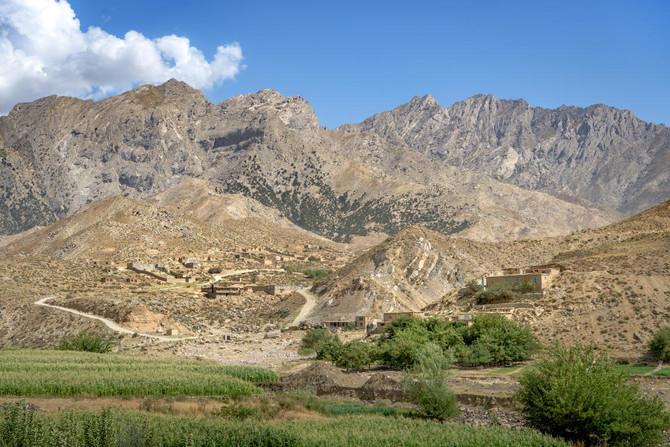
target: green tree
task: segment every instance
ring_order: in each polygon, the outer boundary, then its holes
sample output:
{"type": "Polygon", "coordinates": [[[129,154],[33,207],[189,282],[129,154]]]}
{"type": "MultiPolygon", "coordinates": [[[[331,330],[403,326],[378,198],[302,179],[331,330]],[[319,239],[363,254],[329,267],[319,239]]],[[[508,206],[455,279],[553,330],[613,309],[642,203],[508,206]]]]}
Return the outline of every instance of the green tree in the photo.
{"type": "Polygon", "coordinates": [[[424,415],[429,417],[443,419],[455,416],[459,413],[456,397],[453,392],[449,389],[447,381],[450,367],[453,363],[453,356],[450,351],[443,351],[436,343],[427,343],[417,351],[415,364],[403,378],[403,385],[408,396],[421,410],[424,415]]]}
{"type": "Polygon", "coordinates": [[[521,387],[518,397],[523,406],[523,410],[530,424],[541,431],[579,443],[590,445],[627,446],[655,446],[663,439],[662,430],[670,429],[670,417],[659,399],[649,399],[642,394],[636,384],[630,382],[625,373],[616,369],[614,363],[605,355],[598,355],[593,347],[579,345],[569,348],[556,344],[549,355],[535,363],[534,367],[526,372],[520,380],[521,387]]]}
{"type": "Polygon", "coordinates": [[[415,331],[410,329],[406,329],[395,333],[393,337],[385,340],[380,344],[381,357],[382,361],[387,365],[395,367],[406,368],[413,366],[417,360],[417,356],[421,348],[429,341],[426,336],[419,331],[415,331]]]}
{"type": "Polygon", "coordinates": [[[333,361],[337,358],[342,348],[342,344],[340,339],[336,334],[332,334],[330,338],[319,346],[316,350],[317,354],[316,359],[319,360],[333,361]]]}
{"type": "Polygon", "coordinates": [[[670,325],[662,328],[657,332],[649,343],[649,349],[651,353],[663,361],[670,361],[670,325]]]}
{"type": "Polygon", "coordinates": [[[362,368],[371,365],[375,359],[375,345],[359,340],[355,340],[345,344],[340,348],[335,357],[334,361],[337,366],[348,369],[355,368],[362,368]]]}
{"type": "Polygon", "coordinates": [[[524,360],[539,350],[539,345],[529,326],[519,324],[500,314],[478,314],[473,320],[472,326],[468,328],[464,335],[464,340],[467,345],[473,345],[477,343],[481,345],[476,349],[481,350],[483,346],[491,353],[491,363],[498,363],[524,360]]]}
{"type": "Polygon", "coordinates": [[[324,343],[330,340],[333,336],[330,332],[325,329],[311,329],[306,333],[301,342],[301,348],[317,350],[324,343]]]}

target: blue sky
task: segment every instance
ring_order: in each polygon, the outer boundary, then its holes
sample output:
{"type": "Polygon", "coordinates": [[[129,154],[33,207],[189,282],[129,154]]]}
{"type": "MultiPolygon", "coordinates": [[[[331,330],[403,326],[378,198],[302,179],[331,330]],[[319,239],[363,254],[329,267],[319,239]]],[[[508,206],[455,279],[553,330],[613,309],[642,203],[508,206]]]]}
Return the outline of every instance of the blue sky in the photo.
{"type": "MultiPolygon", "coordinates": [[[[345,1],[265,2],[118,0],[110,1],[68,0],[84,33],[92,26],[120,39],[132,29],[150,40],[173,34],[187,39],[210,62],[221,45],[240,44],[224,54],[225,63],[236,65],[227,75],[199,74],[205,93],[214,104],[233,95],[271,88],[285,95],[299,95],[309,100],[324,126],[335,127],[346,122],[355,122],[408,101],[414,96],[431,93],[444,107],[478,93],[491,93],[500,98],[525,98],[531,105],[554,108],[563,104],[585,106],[599,102],[630,110],[643,120],[670,124],[670,1],[468,1],[345,1]],[[237,58],[233,50],[241,50],[242,59],[237,58]]],[[[93,93],[94,98],[113,93],[135,82],[132,77],[124,78],[121,73],[106,77],[98,73],[85,83],[90,92],[98,79],[105,78],[105,87],[93,93]]],[[[165,70],[155,73],[155,80],[165,75],[165,70]]],[[[60,90],[62,82],[49,88],[60,90]]],[[[68,86],[74,92],[79,86],[68,86]]]]}

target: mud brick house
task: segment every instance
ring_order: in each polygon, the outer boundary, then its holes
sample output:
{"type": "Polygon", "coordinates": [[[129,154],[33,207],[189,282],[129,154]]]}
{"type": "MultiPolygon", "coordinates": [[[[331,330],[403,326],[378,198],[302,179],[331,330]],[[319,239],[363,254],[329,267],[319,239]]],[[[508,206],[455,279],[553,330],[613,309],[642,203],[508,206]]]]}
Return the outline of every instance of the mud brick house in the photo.
{"type": "Polygon", "coordinates": [[[553,266],[533,266],[525,268],[513,268],[503,270],[502,274],[485,277],[485,288],[504,285],[512,287],[526,283],[530,283],[534,284],[537,292],[540,293],[546,288],[550,286],[552,281],[560,272],[560,268],[553,266]]]}
{"type": "Polygon", "coordinates": [[[301,290],[302,288],[301,286],[275,285],[270,285],[265,287],[265,292],[271,295],[284,295],[292,293],[297,290],[301,290]]]}
{"type": "Polygon", "coordinates": [[[201,292],[205,293],[206,296],[213,299],[221,297],[236,296],[241,295],[242,287],[234,286],[222,286],[210,285],[201,288],[201,292]]]}
{"type": "Polygon", "coordinates": [[[395,318],[400,315],[413,316],[420,317],[424,316],[422,312],[414,312],[408,311],[406,312],[387,312],[383,314],[383,323],[387,323],[391,321],[395,318]]]}
{"type": "Polygon", "coordinates": [[[368,325],[372,320],[372,317],[367,315],[362,315],[364,316],[356,316],[355,322],[356,328],[361,329],[366,329],[368,325]]]}

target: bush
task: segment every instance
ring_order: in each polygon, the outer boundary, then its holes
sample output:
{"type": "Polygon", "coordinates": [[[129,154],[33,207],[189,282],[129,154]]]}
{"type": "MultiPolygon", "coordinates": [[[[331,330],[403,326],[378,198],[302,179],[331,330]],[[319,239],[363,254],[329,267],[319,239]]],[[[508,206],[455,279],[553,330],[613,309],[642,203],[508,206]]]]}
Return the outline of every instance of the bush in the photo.
{"type": "Polygon", "coordinates": [[[643,396],[636,384],[631,383],[625,373],[617,369],[612,361],[605,355],[597,356],[594,348],[580,345],[568,348],[556,344],[549,356],[538,361],[520,380],[521,389],[518,395],[529,424],[546,433],[563,437],[570,441],[592,445],[624,445],[647,446],[657,445],[663,438],[661,431],[670,428],[670,418],[659,398],[650,399],[643,396]]]}
{"type": "Polygon", "coordinates": [[[112,345],[110,341],[98,335],[83,332],[72,338],[65,338],[62,342],[59,348],[60,350],[81,351],[100,353],[106,353],[111,351],[112,345]]]}
{"type": "Polygon", "coordinates": [[[455,394],[449,390],[447,382],[448,370],[453,362],[453,356],[450,351],[444,352],[437,344],[429,343],[420,348],[416,356],[416,363],[409,373],[403,378],[403,385],[410,399],[421,408],[422,413],[428,417],[443,419],[455,416],[459,413],[455,394]]]}
{"type": "Polygon", "coordinates": [[[484,289],[480,290],[474,294],[474,298],[476,303],[480,305],[495,303],[504,302],[512,300],[514,294],[512,288],[508,286],[497,286],[484,289]]]}
{"type": "Polygon", "coordinates": [[[217,274],[221,273],[222,269],[219,267],[213,267],[207,270],[209,271],[206,271],[210,274],[217,274]]]}
{"type": "Polygon", "coordinates": [[[662,328],[655,334],[653,338],[649,343],[649,349],[651,353],[663,361],[670,361],[670,326],[662,328]]]}

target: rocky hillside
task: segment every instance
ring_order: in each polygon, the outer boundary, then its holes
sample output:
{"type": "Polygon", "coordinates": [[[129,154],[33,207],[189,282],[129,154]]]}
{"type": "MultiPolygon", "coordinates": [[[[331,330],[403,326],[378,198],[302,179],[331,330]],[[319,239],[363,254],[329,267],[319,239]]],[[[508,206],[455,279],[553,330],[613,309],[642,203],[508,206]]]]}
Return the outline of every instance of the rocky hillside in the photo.
{"type": "MultiPolygon", "coordinates": [[[[334,243],[300,229],[288,228],[259,217],[246,217],[239,219],[221,219],[225,210],[213,217],[209,212],[210,222],[198,218],[197,213],[172,206],[163,207],[142,201],[117,196],[87,205],[75,214],[46,227],[10,236],[0,241],[0,259],[9,259],[18,255],[46,255],[64,259],[108,259],[123,263],[134,260],[145,262],[150,259],[172,259],[192,253],[218,255],[245,247],[258,246],[283,248],[288,245],[311,244],[335,247],[334,243]]],[[[225,195],[218,201],[226,201],[225,195]]]]}
{"type": "Polygon", "coordinates": [[[315,321],[338,320],[350,321],[357,315],[370,315],[379,319],[384,312],[422,310],[452,319],[460,312],[477,312],[472,294],[463,294],[463,286],[470,280],[477,279],[506,267],[519,267],[548,263],[562,266],[563,272],[542,298],[517,295],[514,301],[526,303],[514,311],[513,318],[531,324],[542,341],[548,343],[554,340],[596,342],[625,355],[644,353],[643,344],[670,318],[670,200],[640,214],[605,227],[578,231],[566,236],[493,243],[480,242],[448,236],[419,227],[411,227],[395,235],[313,286],[312,291],[319,301],[309,319],[315,321]]]}
{"type": "MultiPolygon", "coordinates": [[[[645,355],[647,343],[660,328],[667,325],[670,318],[670,200],[623,221],[602,228],[580,231],[564,237],[552,238],[543,242],[552,242],[552,248],[545,252],[545,260],[562,266],[564,270],[542,297],[529,299],[519,296],[514,301],[530,304],[531,308],[515,308],[511,317],[529,324],[544,343],[560,340],[569,343],[580,341],[606,347],[614,354],[636,358],[645,355]]],[[[459,312],[476,312],[472,297],[464,297],[455,290],[428,308],[442,316],[452,317],[459,312]]],[[[529,259],[521,265],[531,264],[533,260],[529,259]]]]}
{"type": "Polygon", "coordinates": [[[524,100],[501,100],[491,96],[477,95],[444,108],[429,94],[421,98],[417,97],[393,110],[375,115],[358,124],[342,126],[345,131],[373,133],[394,144],[404,144],[431,158],[486,174],[524,188],[548,192],[562,198],[582,202],[586,200],[605,208],[616,209],[629,215],[641,211],[670,198],[670,128],[641,121],[630,112],[599,104],[585,108],[562,106],[555,110],[532,107],[524,100]]]}
{"type": "Polygon", "coordinates": [[[405,311],[419,311],[462,287],[469,281],[506,266],[534,264],[543,262],[561,249],[560,241],[555,238],[540,240],[527,240],[505,243],[487,243],[452,237],[420,227],[410,227],[398,233],[367,252],[349,264],[313,286],[312,291],[319,300],[310,319],[317,321],[335,319],[353,320],[356,315],[370,315],[379,319],[384,312],[405,311]]]}
{"type": "MultiPolygon", "coordinates": [[[[612,222],[616,215],[496,181],[485,175],[456,167],[417,152],[406,145],[390,143],[380,137],[321,128],[311,107],[302,97],[287,98],[272,90],[234,97],[214,106],[201,92],[173,79],[160,86],[143,86],[120,95],[95,102],[54,96],[16,106],[8,116],[0,118],[0,230],[7,235],[68,216],[91,202],[119,195],[131,198],[149,198],[192,178],[206,181],[218,193],[241,194],[275,210],[276,219],[283,217],[300,227],[338,241],[393,233],[416,223],[441,232],[491,240],[551,235],[612,222]]],[[[190,202],[171,195],[170,202],[190,202]]],[[[190,186],[177,191],[188,193],[190,186]]]]}

